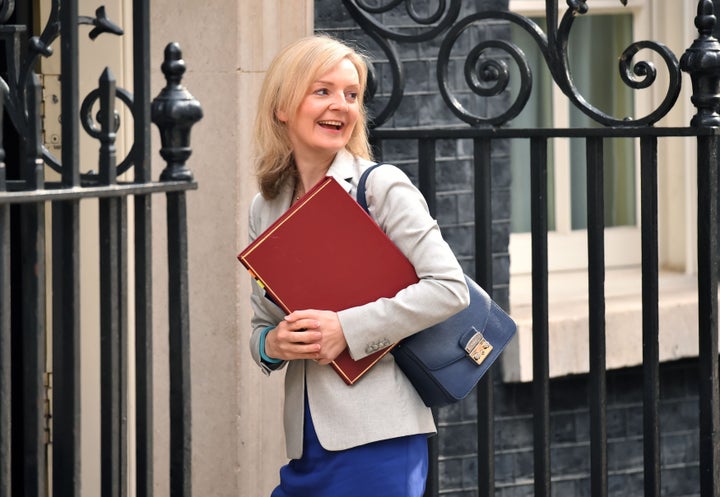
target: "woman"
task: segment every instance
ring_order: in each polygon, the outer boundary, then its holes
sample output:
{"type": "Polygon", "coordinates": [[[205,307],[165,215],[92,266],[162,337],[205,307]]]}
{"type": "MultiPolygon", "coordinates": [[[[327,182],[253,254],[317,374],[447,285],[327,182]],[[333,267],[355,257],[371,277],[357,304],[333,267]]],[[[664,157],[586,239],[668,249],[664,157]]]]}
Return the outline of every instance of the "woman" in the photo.
{"type": "MultiPolygon", "coordinates": [[[[420,281],[399,292],[396,296],[337,312],[318,310],[298,310],[287,316],[264,296],[258,285],[253,285],[251,353],[266,374],[286,366],[284,423],[289,464],[280,469],[280,483],[272,497],[373,496],[422,496],[427,472],[427,435],[436,432],[432,416],[389,353],[352,386],[346,385],[328,364],[347,347],[354,360],[373,353],[372,344],[381,341],[393,343],[449,317],[468,305],[468,293],[461,268],[448,245],[443,241],[437,224],[430,216],[422,195],[399,169],[385,164],[368,175],[366,198],[373,218],[414,265],[420,281]]],[[[362,101],[367,79],[366,60],[347,45],[326,36],[314,36],[294,42],[276,57],[266,74],[256,121],[259,192],[250,207],[250,237],[252,241],[318,181],[330,174],[354,197],[358,178],[371,163],[362,101]]],[[[300,243],[325,243],[320,232],[300,243]]]]}

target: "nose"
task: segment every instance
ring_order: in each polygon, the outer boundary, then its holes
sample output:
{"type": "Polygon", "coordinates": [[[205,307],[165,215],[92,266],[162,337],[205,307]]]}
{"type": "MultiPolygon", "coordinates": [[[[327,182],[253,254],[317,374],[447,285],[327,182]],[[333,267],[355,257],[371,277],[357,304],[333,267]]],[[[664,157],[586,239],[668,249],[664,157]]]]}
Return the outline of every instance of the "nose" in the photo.
{"type": "Polygon", "coordinates": [[[348,107],[348,103],[346,99],[344,94],[340,93],[340,94],[335,95],[331,102],[329,106],[331,110],[347,111],[348,107]]]}

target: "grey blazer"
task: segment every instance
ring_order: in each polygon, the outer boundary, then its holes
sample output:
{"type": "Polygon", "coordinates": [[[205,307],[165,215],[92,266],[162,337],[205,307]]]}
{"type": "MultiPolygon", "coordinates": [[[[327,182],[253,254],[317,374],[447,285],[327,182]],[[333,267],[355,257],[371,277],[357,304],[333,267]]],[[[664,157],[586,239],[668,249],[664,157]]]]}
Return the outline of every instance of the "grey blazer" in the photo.
{"type": "MultiPolygon", "coordinates": [[[[327,450],[341,450],[375,441],[413,434],[434,433],[435,427],[430,409],[425,406],[389,353],[352,386],[347,386],[330,366],[322,366],[307,360],[288,361],[272,367],[263,363],[259,355],[259,334],[264,327],[277,325],[284,317],[283,311],[265,298],[259,286],[253,283],[251,301],[253,312],[250,348],[253,358],[266,374],[286,366],[284,418],[287,454],[290,459],[302,456],[302,446],[305,390],[319,441],[327,450]]],[[[384,165],[371,173],[367,181],[366,196],[372,217],[413,264],[420,281],[399,292],[396,296],[337,312],[352,358],[357,359],[367,356],[379,347],[389,345],[447,318],[468,305],[469,297],[462,270],[453,253],[442,237],[437,223],[429,214],[424,198],[402,171],[394,166],[384,165]]],[[[250,239],[254,240],[291,205],[292,184],[273,200],[267,200],[258,194],[253,200],[250,209],[250,239]]],[[[359,176],[372,162],[357,158],[346,151],[340,151],[328,171],[354,197],[359,176]]]]}

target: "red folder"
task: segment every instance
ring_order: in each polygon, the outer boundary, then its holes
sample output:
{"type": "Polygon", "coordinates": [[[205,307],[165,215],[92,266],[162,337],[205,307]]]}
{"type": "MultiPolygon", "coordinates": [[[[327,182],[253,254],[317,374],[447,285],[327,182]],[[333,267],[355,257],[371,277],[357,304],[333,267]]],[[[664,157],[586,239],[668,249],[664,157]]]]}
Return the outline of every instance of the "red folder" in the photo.
{"type": "MultiPolygon", "coordinates": [[[[297,202],[237,256],[269,297],[287,313],[297,310],[310,309],[338,311],[371,302],[384,297],[393,297],[398,291],[418,281],[414,268],[404,255],[371,218],[335,179],[326,177],[297,202]]],[[[349,386],[355,382],[390,350],[391,346],[356,361],[352,360],[347,349],[330,364],[349,386]]]]}

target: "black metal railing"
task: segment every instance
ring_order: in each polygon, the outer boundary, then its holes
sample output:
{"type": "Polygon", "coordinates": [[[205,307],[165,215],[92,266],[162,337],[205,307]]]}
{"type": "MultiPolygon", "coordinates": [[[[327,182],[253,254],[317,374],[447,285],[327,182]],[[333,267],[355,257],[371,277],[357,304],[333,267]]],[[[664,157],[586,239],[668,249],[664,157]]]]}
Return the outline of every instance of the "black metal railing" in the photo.
{"type": "Polygon", "coordinates": [[[102,496],[153,496],[153,416],[152,195],[162,193],[166,195],[170,367],[168,396],[170,409],[170,487],[172,496],[191,496],[190,402],[186,192],[198,187],[185,163],[190,154],[190,127],[203,116],[200,106],[180,83],[185,67],[178,45],[168,44],[162,69],[168,84],[150,104],[149,59],[150,31],[149,0],[133,0],[133,53],[134,95],[119,87],[109,67],[100,74],[97,88],[80,101],[79,86],[79,26],[91,25],[90,40],[107,33],[121,35],[122,31],[99,6],[94,17],[79,16],[77,0],[52,0],[48,21],[40,33],[32,36],[32,6],[4,0],[0,2],[0,38],[4,51],[0,86],[5,113],[2,129],[6,147],[0,147],[0,497],[80,496],[81,473],[81,383],[80,330],[82,319],[80,296],[80,241],[84,231],[80,221],[80,204],[97,198],[99,226],[100,371],[100,459],[102,496]],[[59,38],[61,69],[62,154],[58,159],[43,145],[40,79],[35,70],[40,58],[52,56],[51,44],[59,38]],[[131,109],[135,142],[126,156],[119,160],[115,143],[120,118],[115,106],[118,99],[131,109]],[[97,167],[81,174],[79,151],[81,128],[99,142],[97,167]],[[167,164],[158,181],[151,180],[151,121],[160,128],[161,153],[167,164]],[[128,455],[128,418],[135,419],[135,457],[128,455]],[[128,492],[128,461],[135,462],[136,488],[128,492]],[[129,337],[135,341],[133,375],[129,369],[129,337]],[[59,181],[46,181],[45,166],[59,173],[59,181]],[[47,368],[48,342],[52,343],[52,366],[47,368]],[[136,409],[132,414],[128,412],[131,391],[136,409]],[[127,171],[135,176],[130,182],[119,179],[127,171]],[[134,290],[129,290],[130,271],[134,271],[134,290]],[[135,321],[129,322],[131,304],[135,321]],[[134,211],[127,207],[131,197],[134,211]],[[53,440],[46,450],[50,432],[53,440]]]}
{"type": "MultiPolygon", "coordinates": [[[[488,10],[460,18],[461,2],[451,0],[432,3],[436,10],[422,17],[414,9],[413,2],[404,2],[411,27],[405,30],[397,29],[399,14],[394,14],[392,28],[381,23],[382,16],[403,4],[400,0],[378,7],[359,0],[343,0],[350,14],[383,55],[377,55],[388,68],[383,75],[384,91],[381,99],[374,99],[380,81],[370,81],[369,105],[373,111],[371,138],[381,157],[386,143],[402,140],[417,144],[417,181],[435,214],[436,143],[446,140],[469,140],[473,141],[475,278],[484,288],[493,289],[493,258],[491,205],[493,148],[503,140],[529,141],[531,187],[532,309],[534,496],[552,496],[551,486],[548,276],[548,145],[553,138],[571,138],[583,141],[586,152],[589,332],[590,495],[608,496],[607,407],[605,320],[604,185],[603,171],[608,162],[603,152],[605,143],[617,139],[632,139],[640,153],[640,183],[642,279],[644,496],[660,497],[659,363],[658,216],[658,142],[673,137],[697,138],[697,220],[700,444],[699,481],[700,496],[711,497],[720,494],[720,384],[718,377],[718,277],[720,262],[718,242],[720,83],[720,44],[712,35],[716,20],[711,0],[699,0],[695,22],[700,35],[680,60],[662,43],[646,41],[632,43],[620,56],[620,78],[629,88],[637,90],[656,84],[656,67],[648,61],[632,62],[640,50],[652,50],[665,65],[667,87],[661,102],[649,114],[636,118],[614,117],[590,105],[574,85],[568,65],[568,39],[574,20],[589,10],[584,0],[567,0],[567,9],[560,19],[556,0],[546,0],[547,33],[530,19],[511,12],[488,10]],[[558,129],[512,129],[505,125],[522,111],[533,85],[524,52],[507,40],[483,39],[463,52],[465,81],[476,99],[507,94],[511,80],[506,61],[515,61],[519,80],[515,80],[516,98],[496,114],[481,114],[464,106],[465,100],[453,94],[449,62],[454,43],[466,29],[489,20],[514,24],[529,34],[538,47],[554,81],[574,106],[592,119],[594,127],[558,129]],[[439,48],[436,62],[438,87],[447,106],[466,126],[431,126],[393,128],[388,124],[403,100],[405,76],[396,45],[435,40],[439,48]],[[690,75],[693,85],[692,103],[698,108],[689,127],[675,128],[653,126],[672,109],[680,93],[682,70],[690,75]],[[492,50],[505,52],[503,58],[494,56],[492,50]]],[[[477,389],[477,494],[482,497],[495,495],[493,376],[488,373],[477,389]]],[[[426,495],[438,496],[438,440],[431,442],[432,461],[426,495]]]]}

